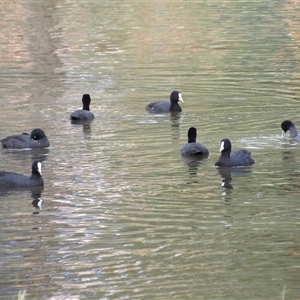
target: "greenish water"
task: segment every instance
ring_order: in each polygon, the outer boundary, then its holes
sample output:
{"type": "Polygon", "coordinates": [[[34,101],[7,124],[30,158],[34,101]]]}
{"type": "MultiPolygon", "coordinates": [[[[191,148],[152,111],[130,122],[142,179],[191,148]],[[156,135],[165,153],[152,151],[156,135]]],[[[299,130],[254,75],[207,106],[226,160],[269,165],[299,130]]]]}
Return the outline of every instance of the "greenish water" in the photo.
{"type": "Polygon", "coordinates": [[[29,174],[32,161],[38,158],[44,161],[43,176],[46,185],[41,194],[15,191],[1,193],[0,208],[0,299],[15,299],[20,290],[26,290],[27,299],[298,299],[300,294],[299,273],[299,200],[300,150],[298,145],[282,140],[280,123],[289,118],[298,126],[300,35],[299,9],[295,1],[200,1],[137,2],[127,1],[5,1],[0,4],[1,64],[0,104],[1,108],[0,137],[28,131],[39,126],[47,133],[51,146],[47,152],[1,151],[1,169],[29,174]],[[244,147],[251,151],[257,164],[244,170],[230,170],[224,174],[213,166],[219,155],[219,143],[222,138],[230,138],[234,150],[244,147]],[[180,148],[187,140],[187,131],[192,125],[198,129],[198,140],[206,144],[211,156],[202,162],[187,162],[180,157],[180,148]],[[150,101],[168,99],[171,90],[181,90],[184,101],[182,114],[176,115],[147,113],[145,107],[150,101]],[[96,119],[89,125],[73,125],[68,121],[69,113],[81,106],[82,93],[90,93],[92,100],[91,107],[96,119]],[[32,201],[43,198],[42,210],[33,207],[32,201]]]}

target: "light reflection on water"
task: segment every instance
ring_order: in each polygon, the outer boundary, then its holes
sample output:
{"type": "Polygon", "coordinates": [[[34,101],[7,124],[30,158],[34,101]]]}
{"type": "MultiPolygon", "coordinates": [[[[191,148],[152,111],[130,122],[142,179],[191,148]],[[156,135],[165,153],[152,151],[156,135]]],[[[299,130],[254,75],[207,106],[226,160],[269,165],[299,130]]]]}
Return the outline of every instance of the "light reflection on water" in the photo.
{"type": "Polygon", "coordinates": [[[283,119],[297,119],[296,104],[298,93],[298,27],[289,4],[268,1],[260,3],[214,2],[207,3],[161,2],[133,3],[88,1],[83,5],[74,0],[69,3],[28,1],[28,6],[3,4],[1,62],[4,70],[0,74],[3,84],[1,88],[2,120],[0,127],[2,137],[41,127],[50,139],[51,147],[43,151],[2,151],[0,168],[28,174],[32,161],[38,158],[44,161],[43,172],[45,187],[41,194],[24,191],[1,193],[1,298],[10,299],[17,295],[19,290],[26,289],[29,299],[53,299],[60,296],[70,299],[110,299],[255,298],[278,299],[285,289],[286,298],[297,298],[299,294],[297,267],[299,224],[298,194],[299,188],[299,146],[282,139],[280,124],[283,119]],[[219,143],[222,138],[230,138],[234,150],[243,147],[250,150],[257,164],[249,168],[217,169],[214,164],[219,155],[219,143]],[[197,128],[199,141],[205,143],[210,151],[210,158],[203,160],[185,160],[180,157],[180,149],[187,140],[187,129],[192,126],[197,128]],[[173,89],[180,89],[185,102],[181,114],[148,114],[144,107],[153,100],[167,100],[173,89]],[[69,124],[69,113],[81,105],[81,95],[87,92],[91,94],[91,107],[96,119],[90,124],[69,124]],[[32,201],[43,199],[42,208],[37,208],[32,201]]]}

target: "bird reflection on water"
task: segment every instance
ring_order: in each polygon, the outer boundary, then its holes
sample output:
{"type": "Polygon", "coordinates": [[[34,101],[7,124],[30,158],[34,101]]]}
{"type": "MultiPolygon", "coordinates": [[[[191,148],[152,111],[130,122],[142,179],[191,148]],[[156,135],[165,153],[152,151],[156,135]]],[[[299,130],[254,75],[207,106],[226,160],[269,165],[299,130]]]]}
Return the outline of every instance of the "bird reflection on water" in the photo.
{"type": "Polygon", "coordinates": [[[91,131],[92,133],[91,127],[91,123],[93,122],[89,121],[84,122],[80,121],[73,121],[72,124],[73,126],[78,127],[82,127],[83,134],[84,138],[89,139],[91,138],[91,131]]]}
{"type": "Polygon", "coordinates": [[[231,194],[234,188],[232,184],[233,177],[236,177],[245,175],[252,172],[251,167],[218,167],[217,170],[221,177],[221,186],[223,189],[223,196],[227,196],[231,194]]]}
{"type": "Polygon", "coordinates": [[[185,157],[183,158],[185,163],[188,167],[188,171],[190,176],[197,176],[198,171],[199,167],[199,166],[203,166],[205,165],[204,161],[207,157],[196,156],[194,157],[185,157]]]}
{"type": "MultiPolygon", "coordinates": [[[[42,186],[35,186],[33,187],[14,187],[13,189],[9,188],[1,188],[0,193],[0,198],[5,198],[9,195],[12,195],[22,193],[26,194],[25,198],[27,199],[27,193],[31,193],[32,202],[31,202],[33,207],[39,209],[37,210],[41,210],[42,208],[42,193],[44,189],[44,187],[42,186]]],[[[39,212],[34,212],[34,214],[38,213],[39,212]]]]}
{"type": "MultiPolygon", "coordinates": [[[[38,209],[38,210],[42,210],[42,205],[43,201],[42,198],[42,194],[43,188],[39,187],[37,189],[37,187],[33,189],[30,190],[32,199],[33,197],[32,206],[34,207],[38,209]]],[[[34,212],[34,214],[38,214],[40,212],[34,212]]]]}
{"type": "Polygon", "coordinates": [[[182,122],[181,117],[181,112],[171,112],[170,114],[171,130],[172,138],[175,139],[179,139],[180,137],[180,127],[182,122]]]}

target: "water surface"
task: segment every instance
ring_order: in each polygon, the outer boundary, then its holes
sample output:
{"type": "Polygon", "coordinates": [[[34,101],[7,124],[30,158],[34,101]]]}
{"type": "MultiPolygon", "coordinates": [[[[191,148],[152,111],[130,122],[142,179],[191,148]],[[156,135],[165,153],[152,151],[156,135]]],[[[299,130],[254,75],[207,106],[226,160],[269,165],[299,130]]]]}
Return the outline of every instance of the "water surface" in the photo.
{"type": "Polygon", "coordinates": [[[285,119],[291,119],[298,127],[299,69],[299,16],[296,1],[257,1],[253,2],[221,1],[190,2],[186,1],[150,2],[114,1],[23,1],[1,3],[0,101],[2,110],[0,127],[1,137],[29,131],[39,126],[47,133],[51,146],[45,151],[1,151],[1,169],[29,174],[32,161],[40,158],[44,163],[44,189],[40,194],[30,191],[11,191],[1,193],[0,299],[14,299],[20,290],[26,290],[28,299],[138,299],[298,299],[300,294],[298,257],[299,253],[299,145],[282,139],[280,124],[285,119]],[[252,168],[219,170],[214,167],[221,138],[230,138],[234,150],[244,147],[251,151],[256,163],[252,168]],[[210,149],[210,157],[203,161],[186,161],[180,157],[180,148],[187,140],[187,131],[192,125],[198,129],[198,139],[210,149]],[[184,101],[182,114],[148,114],[144,107],[153,100],[168,100],[171,90],[181,90],[184,101]],[[80,107],[82,93],[90,93],[92,100],[91,107],[96,119],[90,124],[70,124],[69,113],[80,107]],[[35,206],[37,199],[43,199],[42,210],[35,206]]]}

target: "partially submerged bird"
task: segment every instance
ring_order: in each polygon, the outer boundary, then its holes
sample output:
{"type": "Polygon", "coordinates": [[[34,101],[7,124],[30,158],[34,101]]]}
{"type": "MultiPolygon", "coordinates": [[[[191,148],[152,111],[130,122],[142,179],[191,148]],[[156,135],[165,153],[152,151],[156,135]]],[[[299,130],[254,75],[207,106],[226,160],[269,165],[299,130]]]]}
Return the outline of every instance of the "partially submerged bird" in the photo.
{"type": "Polygon", "coordinates": [[[288,138],[293,139],[297,141],[300,141],[300,135],[299,135],[295,126],[290,120],[286,120],[281,123],[282,132],[283,136],[285,135],[288,130],[290,133],[288,137],[288,138]]]}
{"type": "Polygon", "coordinates": [[[184,145],[181,149],[181,155],[186,157],[191,156],[200,156],[207,157],[209,156],[209,152],[207,148],[204,144],[196,142],[197,135],[197,131],[195,127],[191,127],[188,131],[188,143],[184,145]]]}
{"type": "Polygon", "coordinates": [[[16,188],[21,187],[19,188],[32,187],[43,186],[44,182],[43,183],[42,172],[42,162],[40,161],[34,161],[32,165],[32,171],[31,176],[27,176],[25,175],[12,172],[0,171],[0,189],[3,188],[16,188]]]}
{"type": "Polygon", "coordinates": [[[33,129],[30,135],[27,133],[23,133],[19,135],[15,135],[9,136],[1,140],[2,146],[4,148],[14,149],[33,148],[40,148],[49,147],[49,143],[48,139],[46,135],[42,129],[36,128],[37,129],[33,129]]]}
{"type": "Polygon", "coordinates": [[[178,91],[173,91],[170,95],[170,101],[158,101],[149,103],[146,107],[146,110],[150,112],[158,113],[175,112],[181,112],[182,110],[178,103],[180,100],[183,104],[184,102],[180,92],[178,91]]]}
{"type": "Polygon", "coordinates": [[[89,94],[84,94],[82,98],[82,99],[83,108],[75,111],[71,113],[70,118],[71,121],[76,122],[86,122],[91,121],[94,119],[94,115],[93,114],[90,110],[90,107],[91,99],[89,94]]]}
{"type": "Polygon", "coordinates": [[[231,143],[229,139],[222,139],[220,143],[220,148],[219,152],[221,152],[221,154],[218,160],[215,164],[217,166],[248,166],[254,164],[255,162],[251,156],[250,152],[244,149],[240,149],[235,152],[231,152],[231,143]]]}

